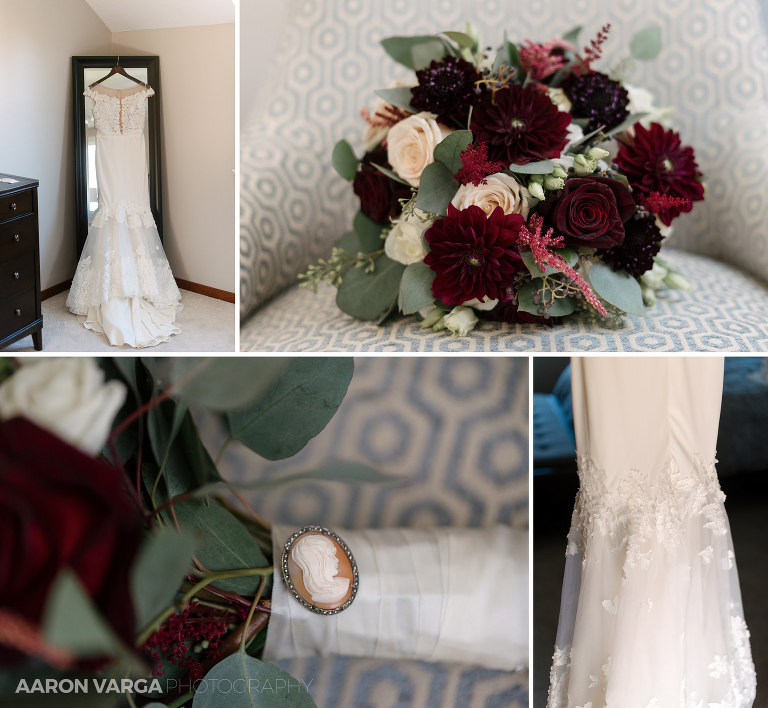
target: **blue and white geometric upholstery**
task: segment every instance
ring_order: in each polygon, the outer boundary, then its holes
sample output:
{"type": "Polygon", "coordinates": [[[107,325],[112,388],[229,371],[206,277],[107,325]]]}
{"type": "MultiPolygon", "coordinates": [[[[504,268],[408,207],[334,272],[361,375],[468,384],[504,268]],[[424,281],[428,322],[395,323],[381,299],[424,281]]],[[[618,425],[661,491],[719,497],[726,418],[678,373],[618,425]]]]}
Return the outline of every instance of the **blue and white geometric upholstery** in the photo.
{"type": "MultiPolygon", "coordinates": [[[[761,286],[745,282],[735,292],[717,290],[725,273],[714,263],[695,262],[688,271],[698,291],[690,312],[683,297],[671,311],[660,308],[630,326],[635,333],[655,334],[659,315],[693,320],[690,329],[710,325],[698,310],[705,299],[716,311],[715,320],[741,321],[737,311],[747,300],[762,323],[763,335],[768,316],[764,304],[768,267],[768,47],[756,0],[529,0],[523,2],[456,0],[291,0],[290,25],[282,29],[285,41],[261,95],[266,99],[243,129],[241,164],[241,316],[244,322],[243,348],[282,350],[281,321],[295,321],[300,314],[287,309],[307,305],[313,309],[313,325],[340,321],[328,297],[276,299],[314,259],[328,254],[333,241],[348,229],[357,204],[349,184],[335,174],[329,161],[333,144],[345,137],[359,152],[364,123],[359,116],[359,108],[373,104],[373,90],[409,77],[409,72],[389,59],[378,43],[381,38],[398,34],[421,34],[462,27],[469,18],[481,29],[487,45],[498,45],[505,27],[512,38],[548,39],[581,24],[584,43],[607,21],[613,25],[601,66],[611,66],[624,54],[631,35],[650,22],[661,24],[664,48],[656,61],[638,64],[633,82],[652,90],[658,106],[676,106],[674,121],[685,142],[693,145],[708,186],[707,199],[677,221],[670,245],[726,263],[757,278],[761,286]],[[262,317],[244,321],[258,307],[262,317]]],[[[414,326],[398,320],[380,329],[379,340],[408,348],[412,339],[425,343],[414,326]]],[[[612,350],[657,348],[636,338],[630,345],[620,331],[595,334],[601,348],[612,350]]],[[[529,350],[549,350],[554,344],[573,345],[570,334],[559,338],[528,326],[523,332],[533,340],[529,350]]],[[[753,340],[738,334],[723,344],[724,332],[714,329],[715,348],[750,350],[753,340]]],[[[354,349],[356,326],[363,340],[370,340],[368,323],[346,326],[345,345],[354,349]]],[[[241,67],[242,81],[264,81],[264,67],[241,67]]],[[[702,337],[681,343],[678,348],[711,348],[702,337]]],[[[486,345],[499,340],[487,332],[486,345]]]]}
{"type": "MultiPolygon", "coordinates": [[[[403,478],[403,483],[379,485],[353,485],[316,481],[308,481],[248,494],[255,511],[271,522],[293,525],[320,524],[333,528],[456,527],[487,527],[499,523],[522,529],[528,528],[528,362],[526,358],[456,357],[365,357],[356,359],[354,376],[343,403],[326,428],[292,459],[270,462],[231,445],[221,471],[227,479],[244,481],[297,472],[306,472],[340,459],[357,461],[403,478]]],[[[340,656],[280,662],[285,670],[308,683],[318,708],[528,708],[528,674],[527,669],[510,673],[457,664],[385,661],[340,656]]],[[[467,582],[482,582],[482,578],[468,578],[467,582]]]]}

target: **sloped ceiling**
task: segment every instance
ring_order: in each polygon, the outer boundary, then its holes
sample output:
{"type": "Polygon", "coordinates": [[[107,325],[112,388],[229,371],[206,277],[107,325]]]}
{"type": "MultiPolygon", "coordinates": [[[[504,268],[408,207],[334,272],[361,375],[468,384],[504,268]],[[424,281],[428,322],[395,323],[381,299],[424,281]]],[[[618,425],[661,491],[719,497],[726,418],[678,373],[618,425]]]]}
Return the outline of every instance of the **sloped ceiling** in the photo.
{"type": "Polygon", "coordinates": [[[221,24],[235,23],[235,9],[234,0],[85,0],[112,32],[221,24]]]}

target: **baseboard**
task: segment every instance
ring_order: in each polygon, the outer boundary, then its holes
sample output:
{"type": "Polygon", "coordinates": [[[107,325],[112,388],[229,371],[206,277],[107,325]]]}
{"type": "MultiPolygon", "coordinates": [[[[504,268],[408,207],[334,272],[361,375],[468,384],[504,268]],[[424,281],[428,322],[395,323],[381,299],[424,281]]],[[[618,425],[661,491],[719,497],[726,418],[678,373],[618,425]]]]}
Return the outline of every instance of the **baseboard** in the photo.
{"type": "MultiPolygon", "coordinates": [[[[235,302],[235,293],[226,291],[178,278],[174,278],[179,288],[219,300],[234,304],[235,302]]],[[[69,289],[71,285],[71,279],[63,282],[46,289],[41,292],[41,300],[45,300],[69,289]]]]}
{"type": "Polygon", "coordinates": [[[235,293],[222,290],[208,286],[196,283],[179,278],[175,278],[177,284],[179,288],[200,294],[205,296],[235,304],[235,293]]]}
{"type": "Polygon", "coordinates": [[[41,300],[45,300],[56,295],[66,291],[71,287],[72,280],[70,279],[41,291],[41,300]]]}

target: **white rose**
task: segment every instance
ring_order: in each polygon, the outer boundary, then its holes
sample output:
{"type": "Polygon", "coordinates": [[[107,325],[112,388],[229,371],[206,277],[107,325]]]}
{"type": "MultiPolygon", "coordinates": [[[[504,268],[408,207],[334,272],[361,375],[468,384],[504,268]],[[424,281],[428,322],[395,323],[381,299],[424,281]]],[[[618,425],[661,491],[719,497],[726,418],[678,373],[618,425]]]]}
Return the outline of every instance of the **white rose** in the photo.
{"type": "Polygon", "coordinates": [[[415,208],[414,213],[405,218],[395,221],[393,227],[388,234],[385,241],[385,253],[391,259],[406,265],[422,261],[427,253],[424,247],[422,235],[435,221],[430,218],[425,218],[425,212],[415,208]]]}
{"type": "Polygon", "coordinates": [[[627,108],[630,114],[645,113],[652,113],[656,110],[653,102],[654,100],[652,93],[645,89],[627,84],[625,87],[627,91],[629,100],[627,108]]]}
{"type": "Polygon", "coordinates": [[[527,219],[530,207],[530,193],[512,176],[502,173],[497,173],[485,177],[486,184],[475,185],[471,183],[461,186],[458,190],[452,201],[453,206],[460,210],[465,209],[471,205],[478,205],[489,217],[497,206],[501,206],[505,214],[519,213],[527,219]]]}
{"type": "Polygon", "coordinates": [[[454,131],[436,121],[437,115],[427,112],[422,112],[411,116],[399,122],[390,129],[387,138],[387,146],[388,160],[394,171],[402,178],[413,186],[419,187],[421,174],[426,167],[434,161],[433,154],[435,146],[454,131]]]}
{"type": "Polygon", "coordinates": [[[444,316],[443,320],[445,327],[449,329],[455,336],[466,336],[475,326],[479,320],[472,308],[460,306],[457,306],[449,313],[444,316]]]}
{"type": "Polygon", "coordinates": [[[499,300],[497,299],[490,299],[485,295],[482,301],[476,298],[463,302],[461,306],[470,307],[476,310],[483,311],[490,311],[498,304],[499,300]]]}
{"type": "Polygon", "coordinates": [[[119,380],[105,383],[103,372],[92,358],[47,358],[23,366],[0,385],[0,419],[4,420],[17,416],[23,416],[88,454],[95,456],[101,451],[111,429],[113,419],[124,402],[126,394],[125,386],[119,380]]]}

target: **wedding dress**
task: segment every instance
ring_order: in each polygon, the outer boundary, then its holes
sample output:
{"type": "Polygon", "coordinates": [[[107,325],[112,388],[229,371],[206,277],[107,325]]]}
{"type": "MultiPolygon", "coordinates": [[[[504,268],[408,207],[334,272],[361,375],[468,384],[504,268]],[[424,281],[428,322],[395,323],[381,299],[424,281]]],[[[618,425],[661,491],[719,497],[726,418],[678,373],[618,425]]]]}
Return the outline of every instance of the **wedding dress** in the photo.
{"type": "Polygon", "coordinates": [[[180,294],[161,244],[149,201],[147,163],[144,134],[146,98],[154,95],[153,89],[142,84],[126,89],[113,89],[103,86],[90,87],[83,93],[94,101],[93,112],[96,135],[96,170],[99,193],[99,207],[93,218],[67,300],[67,306],[87,328],[104,334],[114,346],[148,347],[164,342],[181,331],[174,321],[179,308],[180,294]]]}
{"type": "Polygon", "coordinates": [[[715,449],[723,381],[722,358],[603,358],[581,357],[572,359],[572,390],[580,485],[569,534],[558,631],[550,678],[548,708],[747,708],[754,702],[756,677],[744,618],[730,531],[715,470],[715,449]]]}

